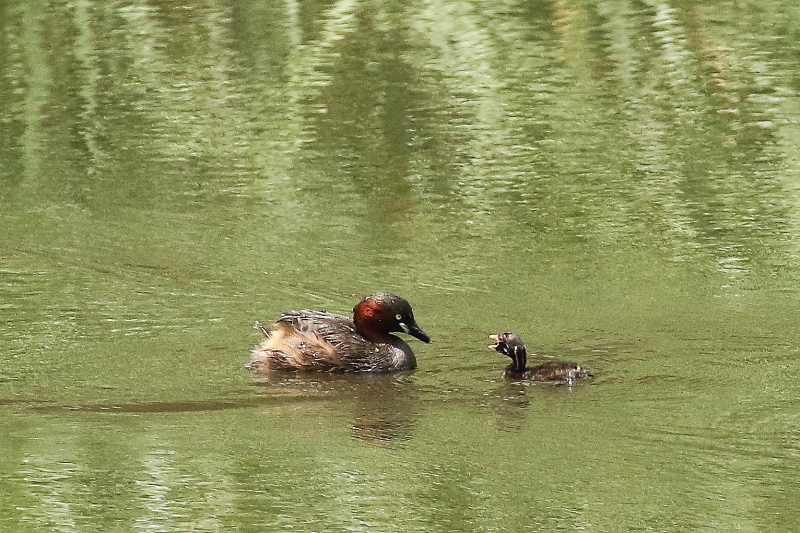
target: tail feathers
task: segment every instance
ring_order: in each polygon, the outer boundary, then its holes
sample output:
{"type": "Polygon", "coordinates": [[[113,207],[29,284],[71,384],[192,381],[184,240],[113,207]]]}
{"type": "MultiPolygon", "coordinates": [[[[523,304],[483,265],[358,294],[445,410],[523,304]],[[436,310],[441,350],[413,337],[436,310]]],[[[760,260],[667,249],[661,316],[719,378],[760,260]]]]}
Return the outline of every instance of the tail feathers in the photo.
{"type": "Polygon", "coordinates": [[[575,365],[575,368],[568,371],[566,377],[568,384],[572,385],[577,379],[586,378],[592,378],[595,376],[593,374],[587,371],[580,365],[575,365]]]}
{"type": "Polygon", "coordinates": [[[302,350],[256,348],[248,365],[251,370],[274,370],[297,371],[318,371],[322,372],[339,370],[341,365],[337,365],[333,359],[326,353],[308,349],[302,350]]]}
{"type": "Polygon", "coordinates": [[[263,333],[266,338],[270,338],[270,333],[261,323],[257,322],[256,321],[253,327],[259,330],[263,333]]]}
{"type": "Polygon", "coordinates": [[[265,333],[269,336],[264,341],[253,349],[251,361],[245,366],[254,372],[265,372],[274,370],[327,372],[345,370],[347,366],[336,352],[333,345],[313,333],[299,332],[283,324],[278,324],[274,331],[265,333]]]}

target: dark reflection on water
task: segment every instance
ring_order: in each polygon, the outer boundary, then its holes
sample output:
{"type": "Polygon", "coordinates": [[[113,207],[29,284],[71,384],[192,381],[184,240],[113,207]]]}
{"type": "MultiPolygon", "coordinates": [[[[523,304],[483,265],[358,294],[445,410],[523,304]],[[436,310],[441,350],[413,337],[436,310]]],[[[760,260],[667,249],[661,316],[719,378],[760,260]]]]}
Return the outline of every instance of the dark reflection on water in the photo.
{"type": "Polygon", "coordinates": [[[57,405],[45,400],[35,402],[28,400],[0,399],[0,404],[27,406],[37,411],[55,414],[75,413],[134,414],[153,413],[186,413],[260,407],[271,408],[302,407],[304,411],[316,411],[341,410],[344,405],[350,405],[352,412],[352,428],[354,437],[368,443],[380,445],[401,442],[411,438],[414,418],[414,400],[418,395],[415,387],[406,374],[378,375],[315,374],[276,373],[271,376],[257,379],[260,383],[255,395],[233,399],[130,403],[57,405]]]}
{"type": "Polygon", "coordinates": [[[222,400],[216,401],[155,402],[136,404],[109,404],[87,405],[52,406],[41,407],[36,410],[47,412],[56,413],[67,411],[99,413],[173,413],[207,411],[251,407],[261,402],[251,400],[231,401],[222,400]]]}
{"type": "Polygon", "coordinates": [[[32,531],[155,530],[447,531],[538,530],[753,530],[795,532],[799,521],[797,353],[798,233],[799,54],[796,1],[636,2],[602,0],[476,3],[92,1],[0,1],[0,325],[0,517],[32,531]],[[401,376],[288,376],[256,383],[241,368],[255,339],[247,337],[250,323],[304,306],[349,314],[355,300],[378,290],[391,290],[408,298],[435,345],[415,346],[420,369],[401,376]],[[485,351],[487,333],[516,330],[542,353],[578,362],[597,374],[593,381],[570,387],[503,382],[502,363],[485,351]]]}
{"type": "Polygon", "coordinates": [[[412,438],[419,393],[408,373],[365,375],[335,374],[308,374],[277,373],[261,379],[263,387],[259,389],[259,396],[268,399],[281,398],[304,402],[317,400],[315,405],[322,410],[334,408],[338,410],[345,408],[351,412],[353,436],[366,443],[377,445],[397,444],[412,438]]]}

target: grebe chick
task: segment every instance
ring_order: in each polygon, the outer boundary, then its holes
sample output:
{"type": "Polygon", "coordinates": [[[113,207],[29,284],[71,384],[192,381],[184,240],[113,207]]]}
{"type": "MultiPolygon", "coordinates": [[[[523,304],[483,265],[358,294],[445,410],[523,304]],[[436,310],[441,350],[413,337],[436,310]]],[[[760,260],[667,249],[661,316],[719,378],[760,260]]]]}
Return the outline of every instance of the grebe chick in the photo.
{"type": "Polygon", "coordinates": [[[570,384],[581,378],[594,376],[575,363],[554,361],[531,367],[527,367],[527,353],[526,348],[520,337],[513,333],[507,332],[488,336],[497,343],[488,347],[511,358],[512,363],[505,368],[504,377],[508,379],[538,381],[565,381],[570,384]]]}
{"type": "Polygon", "coordinates": [[[416,323],[411,306],[405,299],[389,293],[381,292],[367,297],[354,307],[354,319],[323,311],[304,310],[283,312],[277,322],[268,330],[259,326],[267,338],[252,350],[251,359],[245,366],[256,373],[265,374],[275,370],[325,372],[389,372],[413,369],[417,366],[414,353],[406,342],[391,332],[404,332],[426,343],[430,343],[431,339],[416,323]]]}

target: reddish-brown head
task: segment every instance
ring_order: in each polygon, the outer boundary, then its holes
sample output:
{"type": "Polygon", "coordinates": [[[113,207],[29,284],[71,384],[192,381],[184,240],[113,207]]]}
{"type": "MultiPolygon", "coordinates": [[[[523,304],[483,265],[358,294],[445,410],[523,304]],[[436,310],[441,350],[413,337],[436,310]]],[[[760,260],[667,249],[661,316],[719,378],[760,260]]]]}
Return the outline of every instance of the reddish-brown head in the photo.
{"type": "Polygon", "coordinates": [[[369,340],[378,341],[383,335],[393,332],[404,332],[426,343],[430,343],[431,339],[416,323],[411,306],[405,299],[390,293],[376,293],[362,300],[354,309],[354,321],[357,332],[369,340]]]}

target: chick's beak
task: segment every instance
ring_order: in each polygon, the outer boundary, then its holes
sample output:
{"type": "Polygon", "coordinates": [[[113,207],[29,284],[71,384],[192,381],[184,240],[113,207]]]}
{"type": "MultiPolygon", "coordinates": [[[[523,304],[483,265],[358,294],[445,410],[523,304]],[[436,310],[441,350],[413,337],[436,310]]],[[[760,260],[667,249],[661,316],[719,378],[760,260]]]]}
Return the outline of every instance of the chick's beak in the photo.
{"type": "Polygon", "coordinates": [[[488,346],[489,349],[497,350],[500,340],[500,335],[498,334],[493,334],[488,336],[491,340],[495,341],[495,344],[491,345],[488,346]]]}

